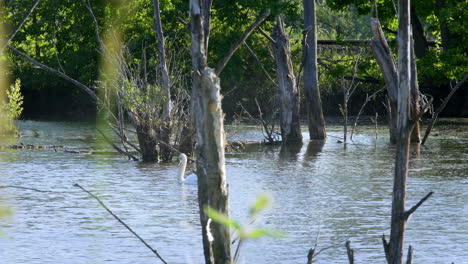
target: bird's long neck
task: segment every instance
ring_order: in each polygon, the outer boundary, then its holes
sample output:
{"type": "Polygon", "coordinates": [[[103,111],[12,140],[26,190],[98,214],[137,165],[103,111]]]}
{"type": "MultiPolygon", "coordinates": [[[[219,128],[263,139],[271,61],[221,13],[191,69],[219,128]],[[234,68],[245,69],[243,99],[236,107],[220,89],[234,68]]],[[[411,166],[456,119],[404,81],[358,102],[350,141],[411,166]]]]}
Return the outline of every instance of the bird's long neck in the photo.
{"type": "Polygon", "coordinates": [[[180,160],[180,164],[178,172],[179,180],[182,181],[184,180],[185,171],[186,169],[187,159],[185,158],[181,158],[180,160]]]}

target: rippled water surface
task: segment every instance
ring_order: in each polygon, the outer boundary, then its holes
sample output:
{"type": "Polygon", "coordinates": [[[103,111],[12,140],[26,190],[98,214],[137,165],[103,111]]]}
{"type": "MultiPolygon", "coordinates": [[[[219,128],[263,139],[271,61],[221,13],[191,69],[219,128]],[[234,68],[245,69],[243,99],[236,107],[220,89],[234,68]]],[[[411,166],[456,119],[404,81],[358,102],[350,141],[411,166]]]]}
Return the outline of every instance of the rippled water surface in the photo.
{"type": "MultiPolygon", "coordinates": [[[[0,206],[10,206],[14,212],[11,216],[0,218],[0,263],[12,264],[37,263],[160,263],[146,248],[88,195],[72,185],[78,183],[100,197],[107,205],[161,254],[170,263],[203,263],[196,186],[181,186],[176,179],[176,164],[147,164],[130,161],[119,155],[85,154],[74,154],[50,150],[0,150],[0,186],[16,186],[39,189],[46,192],[15,188],[0,188],[0,206]]],[[[260,193],[269,192],[275,200],[273,206],[256,224],[285,232],[285,238],[264,238],[247,242],[241,251],[243,263],[305,263],[308,250],[317,242],[318,250],[327,248],[317,256],[316,263],[348,263],[344,242],[350,240],[354,249],[357,263],[384,263],[381,236],[389,233],[389,228],[394,150],[389,144],[386,130],[382,128],[376,140],[372,128],[360,127],[353,144],[346,147],[336,141],[341,135],[341,127],[328,127],[328,141],[324,144],[305,141],[301,148],[286,149],[251,146],[242,151],[231,151],[226,155],[232,217],[246,223],[249,207],[260,193]]],[[[406,242],[415,248],[415,263],[468,263],[468,121],[464,120],[461,124],[436,128],[426,147],[412,146],[408,187],[408,205],[411,206],[430,191],[436,192],[412,217],[408,225],[406,242]]],[[[23,137],[17,140],[26,144],[61,145],[71,148],[90,149],[106,152],[111,149],[103,143],[96,143],[97,137],[93,123],[40,122],[26,121],[20,124],[23,137]]],[[[262,138],[256,127],[227,127],[228,137],[233,140],[254,140],[262,138]]]]}

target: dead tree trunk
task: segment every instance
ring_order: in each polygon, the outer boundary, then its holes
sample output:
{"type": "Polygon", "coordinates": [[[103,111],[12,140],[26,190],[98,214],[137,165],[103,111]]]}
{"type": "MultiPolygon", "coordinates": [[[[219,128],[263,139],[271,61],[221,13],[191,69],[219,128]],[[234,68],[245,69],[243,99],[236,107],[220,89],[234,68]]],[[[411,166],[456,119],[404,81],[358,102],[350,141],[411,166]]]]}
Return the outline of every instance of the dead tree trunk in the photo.
{"type": "Polygon", "coordinates": [[[398,84],[397,127],[397,144],[395,168],[393,192],[392,204],[390,241],[387,243],[383,237],[384,248],[387,261],[390,264],[399,264],[403,263],[403,255],[405,228],[409,217],[432,193],[430,193],[411,209],[406,212],[406,187],[408,175],[408,169],[410,134],[414,126],[414,119],[412,123],[409,118],[410,108],[410,101],[412,70],[411,62],[412,58],[411,45],[410,0],[399,0],[399,6],[398,53],[398,68],[399,80],[398,84]]]}
{"type": "Polygon", "coordinates": [[[170,133],[171,135],[170,126],[171,98],[169,77],[168,72],[166,60],[165,49],[164,37],[161,22],[160,15],[159,0],[153,0],[154,8],[155,26],[154,30],[157,38],[158,49],[159,67],[160,72],[161,76],[161,84],[164,98],[162,118],[162,122],[159,129],[159,134],[161,141],[165,144],[160,144],[160,149],[162,160],[167,161],[172,158],[170,146],[170,133]]]}
{"type": "Polygon", "coordinates": [[[195,119],[197,140],[197,165],[199,206],[205,258],[205,263],[210,264],[231,264],[231,244],[229,227],[213,222],[205,213],[205,208],[210,207],[229,217],[228,190],[225,169],[224,149],[225,145],[225,138],[223,124],[223,113],[221,107],[220,82],[218,77],[213,70],[207,66],[207,60],[206,39],[205,33],[210,31],[204,27],[208,24],[210,11],[206,1],[211,2],[210,0],[190,0],[191,29],[191,50],[193,70],[192,112],[195,119]]]}
{"type": "MultiPolygon", "coordinates": [[[[387,89],[388,103],[390,137],[390,141],[393,145],[397,143],[397,116],[398,94],[398,77],[397,66],[390,48],[386,40],[378,20],[373,18],[371,20],[371,26],[374,37],[370,45],[378,64],[382,71],[387,89]]],[[[421,113],[420,107],[422,104],[423,97],[419,91],[417,76],[416,62],[414,56],[414,48],[411,48],[412,51],[410,57],[410,67],[415,77],[411,81],[411,95],[410,100],[412,101],[410,114],[411,116],[411,120],[416,120],[415,127],[411,138],[411,142],[416,143],[420,143],[419,120],[414,119],[421,113]]],[[[410,46],[414,45],[412,41],[410,46]]]]}
{"type": "Polygon", "coordinates": [[[302,136],[300,128],[299,111],[299,95],[295,80],[291,58],[289,38],[285,30],[284,19],[279,15],[272,36],[275,42],[273,45],[274,49],[274,54],[277,70],[277,77],[279,90],[280,106],[280,122],[283,144],[293,144],[302,142],[302,136]]]}
{"type": "Polygon", "coordinates": [[[316,31],[315,0],[303,0],[304,10],[304,30],[305,38],[303,50],[305,60],[304,61],[304,93],[306,104],[308,119],[309,136],[311,140],[324,140],[326,137],[325,122],[322,110],[322,106],[318,84],[317,57],[317,36],[316,31]]]}

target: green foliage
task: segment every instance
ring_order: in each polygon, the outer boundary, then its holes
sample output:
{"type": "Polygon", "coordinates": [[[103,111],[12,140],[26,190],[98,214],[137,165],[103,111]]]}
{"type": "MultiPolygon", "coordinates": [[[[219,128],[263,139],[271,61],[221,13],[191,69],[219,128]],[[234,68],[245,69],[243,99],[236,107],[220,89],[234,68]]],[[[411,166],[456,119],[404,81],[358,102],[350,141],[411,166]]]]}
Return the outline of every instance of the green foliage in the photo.
{"type": "Polygon", "coordinates": [[[209,207],[205,207],[205,212],[209,218],[210,218],[215,222],[230,228],[235,232],[241,241],[248,239],[256,239],[265,236],[275,237],[279,238],[285,235],[281,232],[276,230],[263,228],[253,228],[252,224],[261,212],[269,208],[271,204],[271,197],[265,194],[259,196],[254,204],[250,209],[249,214],[250,219],[248,224],[242,224],[235,220],[209,207]]]}
{"type": "Polygon", "coordinates": [[[7,97],[7,101],[4,105],[0,105],[0,113],[2,113],[0,123],[0,134],[17,134],[19,133],[16,128],[15,121],[20,117],[23,110],[23,97],[20,90],[21,84],[21,80],[17,79],[14,84],[10,86],[9,90],[6,91],[7,97]]]}

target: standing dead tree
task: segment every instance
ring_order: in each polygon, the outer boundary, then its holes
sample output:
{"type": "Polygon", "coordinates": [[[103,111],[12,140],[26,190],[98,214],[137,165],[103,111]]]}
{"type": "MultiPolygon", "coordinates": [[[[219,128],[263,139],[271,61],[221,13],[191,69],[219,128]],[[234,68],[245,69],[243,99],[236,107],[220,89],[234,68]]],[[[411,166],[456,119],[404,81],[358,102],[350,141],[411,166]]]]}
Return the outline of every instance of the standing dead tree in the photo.
{"type": "MultiPolygon", "coordinates": [[[[414,206],[410,210],[406,210],[406,189],[408,173],[410,135],[419,116],[412,120],[409,119],[410,110],[411,82],[412,75],[411,66],[411,52],[410,9],[410,0],[399,0],[398,55],[398,74],[397,107],[396,138],[397,142],[396,149],[395,168],[393,192],[391,218],[391,230],[389,243],[384,237],[382,238],[386,259],[389,264],[399,264],[403,263],[403,259],[404,239],[406,224],[411,214],[415,212],[419,206],[430,197],[433,193],[431,192],[422,199],[414,206]]],[[[411,255],[410,253],[408,261],[411,263],[411,255]]]]}
{"type": "Polygon", "coordinates": [[[326,137],[325,122],[322,110],[322,106],[318,84],[317,55],[317,44],[315,0],[303,0],[304,12],[304,34],[303,53],[304,75],[304,93],[306,104],[308,119],[309,136],[312,141],[312,139],[321,140],[325,140],[326,137]]]}
{"type": "Polygon", "coordinates": [[[278,86],[280,106],[280,125],[283,144],[293,144],[302,143],[302,136],[300,128],[299,109],[299,93],[294,75],[291,57],[289,38],[285,30],[285,26],[283,16],[279,15],[271,37],[274,41],[273,45],[274,57],[276,62],[278,86]]]}
{"type": "Polygon", "coordinates": [[[191,33],[191,49],[193,73],[192,111],[196,126],[197,144],[196,148],[197,156],[198,195],[200,216],[202,231],[205,260],[206,264],[223,263],[227,264],[231,262],[231,247],[230,232],[228,227],[214,222],[205,213],[205,208],[210,207],[225,215],[229,215],[228,190],[225,167],[224,147],[226,143],[225,139],[223,121],[224,116],[221,107],[220,81],[214,70],[207,66],[207,52],[206,48],[209,31],[206,27],[210,14],[205,0],[190,0],[191,33]]]}
{"type": "Polygon", "coordinates": [[[348,118],[348,104],[350,100],[351,97],[359,86],[359,82],[354,81],[356,76],[357,78],[357,73],[360,57],[361,54],[359,53],[355,62],[354,61],[353,74],[353,78],[350,80],[346,80],[343,75],[341,78],[341,86],[343,93],[343,104],[338,107],[340,107],[340,111],[343,117],[344,121],[344,126],[343,139],[345,145],[347,142],[348,118]]]}
{"type": "Polygon", "coordinates": [[[193,74],[192,89],[192,114],[195,121],[197,144],[196,148],[197,156],[197,167],[198,189],[199,208],[205,259],[205,263],[209,264],[220,263],[228,264],[232,262],[231,253],[231,243],[229,227],[212,221],[204,211],[209,207],[229,217],[228,188],[225,167],[224,149],[226,144],[223,122],[224,116],[221,106],[220,81],[218,76],[232,55],[256,27],[269,15],[269,10],[242,34],[239,41],[234,44],[215,71],[207,65],[210,16],[212,0],[190,0],[191,36],[191,50],[193,74]]]}
{"type": "Polygon", "coordinates": [[[159,128],[159,136],[162,142],[166,144],[160,144],[161,155],[163,160],[166,161],[170,160],[172,157],[171,153],[172,153],[171,149],[167,147],[170,143],[170,137],[171,133],[170,129],[171,115],[170,117],[171,109],[171,97],[169,76],[167,67],[166,58],[166,52],[165,48],[164,37],[160,15],[159,0],[153,0],[153,4],[155,23],[154,29],[157,39],[159,69],[161,76],[161,85],[163,92],[163,99],[162,122],[159,128]]]}
{"type": "MultiPolygon", "coordinates": [[[[387,106],[389,114],[390,142],[395,144],[397,140],[397,116],[398,94],[398,83],[399,77],[396,64],[391,50],[386,40],[378,20],[373,17],[370,22],[374,38],[371,42],[370,46],[379,65],[383,74],[387,90],[389,104],[387,106]]],[[[411,80],[411,108],[410,112],[411,120],[414,120],[415,124],[415,128],[412,133],[411,142],[418,143],[420,142],[419,124],[419,119],[422,114],[427,111],[428,104],[425,96],[420,93],[418,85],[416,63],[413,45],[410,43],[410,67],[413,77],[411,80]]]]}

